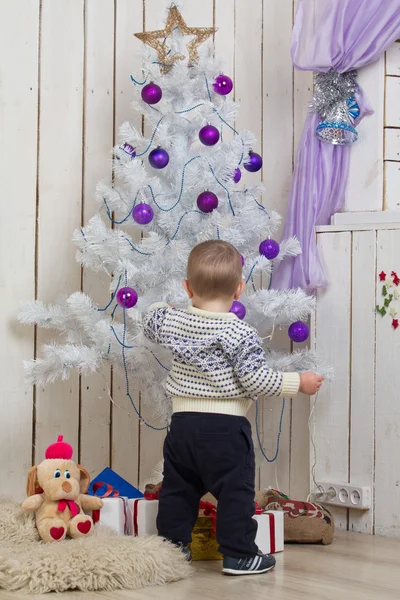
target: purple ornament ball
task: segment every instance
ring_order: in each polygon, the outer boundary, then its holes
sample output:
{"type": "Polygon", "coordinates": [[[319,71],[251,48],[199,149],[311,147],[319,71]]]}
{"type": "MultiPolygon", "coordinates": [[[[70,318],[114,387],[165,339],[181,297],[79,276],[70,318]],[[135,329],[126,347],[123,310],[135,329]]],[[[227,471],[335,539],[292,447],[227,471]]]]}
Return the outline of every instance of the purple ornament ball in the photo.
{"type": "Polygon", "coordinates": [[[213,88],[216,93],[220,95],[227,95],[232,91],[233,87],[233,82],[231,78],[223,74],[219,74],[221,75],[217,76],[213,85],[213,88]]]}
{"type": "Polygon", "coordinates": [[[208,191],[204,191],[198,196],[197,201],[197,205],[200,211],[206,213],[210,213],[218,207],[218,197],[212,192],[208,191]]]}
{"type": "Polygon", "coordinates": [[[238,183],[241,179],[242,175],[240,168],[236,168],[233,174],[233,179],[234,183],[238,183]]]}
{"type": "Polygon", "coordinates": [[[142,100],[146,103],[150,105],[157,104],[161,100],[162,96],[162,89],[155,83],[151,82],[143,87],[141,93],[142,100]]]}
{"type": "Polygon", "coordinates": [[[148,158],[150,164],[153,168],[158,169],[163,169],[168,165],[169,161],[169,156],[166,150],[162,148],[158,147],[151,151],[148,158]]]}
{"type": "Polygon", "coordinates": [[[133,288],[125,287],[118,290],[116,297],[117,303],[124,308],[129,309],[135,306],[138,300],[138,296],[136,292],[133,288]]]}
{"type": "Polygon", "coordinates": [[[135,222],[141,225],[145,225],[151,222],[154,216],[154,212],[151,206],[145,203],[140,203],[135,206],[132,211],[132,216],[135,222]]]}
{"type": "Polygon", "coordinates": [[[202,127],[199,133],[199,138],[202,144],[208,146],[212,146],[216,144],[219,140],[220,134],[217,128],[211,125],[207,125],[202,127]]]}
{"type": "Polygon", "coordinates": [[[248,161],[244,164],[244,168],[249,172],[255,172],[259,171],[262,167],[263,162],[262,157],[258,154],[254,152],[250,151],[248,155],[248,161]]]}
{"type": "Polygon", "coordinates": [[[279,244],[275,240],[269,239],[265,239],[267,240],[262,241],[259,247],[259,251],[261,255],[262,255],[269,260],[272,260],[278,256],[280,248],[279,244]]]}
{"type": "Polygon", "coordinates": [[[234,300],[230,310],[230,312],[234,314],[241,320],[245,319],[246,312],[246,308],[241,302],[234,300]]]}
{"type": "Polygon", "coordinates": [[[299,343],[303,342],[307,340],[310,334],[308,325],[302,321],[298,321],[291,324],[288,331],[289,338],[294,342],[299,343]]]}

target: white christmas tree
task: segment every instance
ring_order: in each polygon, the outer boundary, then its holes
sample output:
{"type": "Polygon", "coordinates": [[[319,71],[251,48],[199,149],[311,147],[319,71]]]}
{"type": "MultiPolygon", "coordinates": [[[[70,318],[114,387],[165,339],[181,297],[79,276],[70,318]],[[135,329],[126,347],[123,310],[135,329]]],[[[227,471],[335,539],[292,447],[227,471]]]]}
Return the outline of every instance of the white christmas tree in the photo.
{"type": "MultiPolygon", "coordinates": [[[[303,341],[308,335],[307,321],[315,302],[301,290],[278,291],[269,289],[255,289],[255,277],[263,273],[268,288],[275,266],[281,261],[300,252],[298,240],[289,239],[279,244],[273,240],[281,221],[280,215],[262,204],[263,186],[259,182],[244,186],[240,181],[243,169],[251,172],[258,171],[262,165],[254,135],[248,131],[236,131],[234,123],[237,106],[229,97],[233,84],[213,55],[213,47],[203,43],[212,31],[198,28],[189,31],[176,7],[171,7],[164,32],[152,32],[139,36],[157,51],[144,47],[143,74],[138,82],[133,79],[138,97],[134,107],[144,115],[150,136],[146,137],[128,122],[120,127],[118,144],[113,150],[113,180],[100,182],[96,188],[100,212],[72,236],[77,248],[77,259],[83,267],[110,274],[111,300],[104,308],[81,292],[75,292],[62,304],[46,306],[39,300],[25,305],[20,313],[20,321],[58,330],[64,337],[63,343],[44,346],[42,357],[25,363],[27,381],[43,385],[68,376],[71,368],[83,373],[100,371],[109,363],[123,371],[126,378],[126,392],[134,406],[128,384],[140,381],[156,417],[168,419],[170,407],[163,388],[170,364],[170,353],[149,342],[143,334],[142,317],[153,302],[164,301],[179,307],[187,307],[188,300],[182,286],[189,252],[197,244],[208,239],[222,239],[234,245],[243,257],[243,275],[247,284],[244,296],[231,309],[256,328],[268,347],[276,326],[291,325],[290,336],[295,341],[303,341]],[[185,58],[185,36],[188,32],[196,37],[188,44],[189,56],[185,58]],[[228,141],[223,138],[223,132],[233,132],[228,141]]],[[[269,351],[270,367],[284,371],[316,369],[315,358],[307,349],[286,354],[269,351]]]]}

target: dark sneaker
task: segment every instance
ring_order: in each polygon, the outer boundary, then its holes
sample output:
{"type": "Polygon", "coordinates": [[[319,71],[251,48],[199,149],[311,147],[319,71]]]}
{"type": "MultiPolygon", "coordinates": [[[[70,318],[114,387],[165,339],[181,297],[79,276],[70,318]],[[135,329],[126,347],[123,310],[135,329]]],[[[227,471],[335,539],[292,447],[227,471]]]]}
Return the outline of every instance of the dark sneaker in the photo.
{"type": "Polygon", "coordinates": [[[185,557],[188,562],[192,562],[192,555],[188,545],[187,544],[179,543],[175,545],[181,550],[181,551],[185,556],[185,557]]]}
{"type": "Polygon", "coordinates": [[[227,575],[237,576],[248,575],[255,575],[265,573],[272,570],[275,566],[276,562],[275,558],[271,555],[258,555],[253,557],[239,558],[227,557],[226,555],[223,560],[223,573],[227,575]]]}

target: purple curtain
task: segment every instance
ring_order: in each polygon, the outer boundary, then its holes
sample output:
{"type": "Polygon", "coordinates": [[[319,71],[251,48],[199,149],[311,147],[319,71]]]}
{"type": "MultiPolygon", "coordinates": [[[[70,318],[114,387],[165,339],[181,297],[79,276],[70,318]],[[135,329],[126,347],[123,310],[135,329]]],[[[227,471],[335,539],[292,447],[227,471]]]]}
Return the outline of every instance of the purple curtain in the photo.
{"type": "MultiPolygon", "coordinates": [[[[377,60],[390,45],[400,38],[400,0],[327,0],[299,0],[293,32],[291,53],[295,67],[301,70],[326,71],[333,69],[342,72],[360,68],[377,60]]],[[[327,285],[316,244],[314,226],[329,224],[331,216],[343,208],[349,170],[350,146],[335,146],[317,139],[315,130],[320,120],[316,114],[308,114],[297,154],[288,208],[284,237],[296,236],[301,243],[302,255],[285,259],[278,268],[272,287],[279,289],[301,287],[310,292],[327,285]]],[[[361,112],[357,123],[372,112],[361,89],[358,86],[356,96],[361,112]]]]}

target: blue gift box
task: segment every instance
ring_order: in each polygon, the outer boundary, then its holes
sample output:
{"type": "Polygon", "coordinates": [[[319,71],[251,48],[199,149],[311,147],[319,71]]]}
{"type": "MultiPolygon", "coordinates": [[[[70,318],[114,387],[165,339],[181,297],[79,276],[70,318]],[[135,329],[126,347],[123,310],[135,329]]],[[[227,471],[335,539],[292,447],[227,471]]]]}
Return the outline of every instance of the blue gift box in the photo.
{"type": "Polygon", "coordinates": [[[131,499],[144,497],[143,493],[125,480],[111,469],[107,467],[91,482],[88,492],[89,495],[95,495],[100,497],[105,495],[109,485],[114,490],[114,494],[110,494],[109,497],[117,495],[131,499]],[[97,483],[102,483],[105,484],[94,492],[92,487],[97,483]]]}

